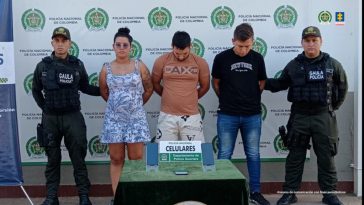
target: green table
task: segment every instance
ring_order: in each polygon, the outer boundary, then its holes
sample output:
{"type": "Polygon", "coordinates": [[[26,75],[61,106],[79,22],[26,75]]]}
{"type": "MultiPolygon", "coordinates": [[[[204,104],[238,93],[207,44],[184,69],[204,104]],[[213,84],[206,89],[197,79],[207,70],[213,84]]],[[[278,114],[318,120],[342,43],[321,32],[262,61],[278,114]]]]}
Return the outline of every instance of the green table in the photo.
{"type": "Polygon", "coordinates": [[[224,204],[229,205],[248,205],[248,193],[245,176],[228,160],[215,160],[216,172],[203,172],[202,167],[200,162],[188,162],[160,163],[158,172],[146,172],[145,161],[138,161],[130,160],[125,162],[121,178],[117,188],[114,203],[116,205],[172,205],[179,202],[186,201],[198,201],[210,205],[220,205],[224,204]],[[188,175],[175,175],[174,171],[181,168],[188,170],[188,175]]]}

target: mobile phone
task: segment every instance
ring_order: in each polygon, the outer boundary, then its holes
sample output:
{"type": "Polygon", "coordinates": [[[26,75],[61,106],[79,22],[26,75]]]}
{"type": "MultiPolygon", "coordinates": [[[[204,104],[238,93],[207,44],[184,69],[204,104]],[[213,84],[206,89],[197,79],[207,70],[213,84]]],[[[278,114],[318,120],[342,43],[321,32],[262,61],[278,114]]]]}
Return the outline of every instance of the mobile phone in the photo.
{"type": "Polygon", "coordinates": [[[188,171],[186,170],[176,170],[173,172],[177,175],[188,175],[188,171]]]}

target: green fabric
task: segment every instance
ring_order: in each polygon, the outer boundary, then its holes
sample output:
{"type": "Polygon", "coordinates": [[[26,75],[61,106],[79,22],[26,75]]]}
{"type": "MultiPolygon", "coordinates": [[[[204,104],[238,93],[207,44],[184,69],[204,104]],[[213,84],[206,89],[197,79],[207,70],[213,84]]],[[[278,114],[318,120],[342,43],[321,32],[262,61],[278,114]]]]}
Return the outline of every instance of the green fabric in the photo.
{"type": "Polygon", "coordinates": [[[203,172],[201,163],[199,162],[160,163],[158,172],[146,172],[145,161],[126,161],[123,170],[122,175],[116,193],[115,200],[115,204],[132,205],[145,204],[160,205],[167,205],[189,200],[199,201],[208,205],[235,204],[248,204],[248,193],[245,176],[228,160],[215,160],[216,172],[203,172]],[[173,171],[183,169],[188,171],[188,175],[176,175],[173,171]]]}

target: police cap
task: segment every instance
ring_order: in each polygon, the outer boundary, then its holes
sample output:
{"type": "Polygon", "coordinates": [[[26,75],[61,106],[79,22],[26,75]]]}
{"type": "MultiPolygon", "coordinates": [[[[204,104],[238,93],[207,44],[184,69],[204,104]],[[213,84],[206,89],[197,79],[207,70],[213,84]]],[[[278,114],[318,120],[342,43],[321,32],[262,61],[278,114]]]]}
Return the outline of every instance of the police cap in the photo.
{"type": "Polygon", "coordinates": [[[321,35],[320,31],[317,27],[313,26],[308,26],[310,27],[305,28],[302,33],[302,39],[303,39],[309,36],[320,37],[321,37],[321,35]]]}
{"type": "Polygon", "coordinates": [[[68,29],[64,27],[58,27],[56,28],[55,28],[52,35],[52,39],[56,36],[62,36],[66,38],[67,39],[71,40],[71,38],[70,33],[68,29]]]}

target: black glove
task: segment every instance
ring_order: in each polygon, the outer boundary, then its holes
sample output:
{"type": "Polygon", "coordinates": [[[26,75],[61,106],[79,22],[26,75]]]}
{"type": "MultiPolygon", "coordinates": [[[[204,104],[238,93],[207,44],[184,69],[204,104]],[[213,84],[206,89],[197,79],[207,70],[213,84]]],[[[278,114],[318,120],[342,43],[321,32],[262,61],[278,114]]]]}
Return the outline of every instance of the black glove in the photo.
{"type": "Polygon", "coordinates": [[[48,146],[49,141],[47,136],[46,135],[44,131],[43,124],[39,123],[37,125],[37,140],[40,147],[44,147],[48,146]]]}
{"type": "Polygon", "coordinates": [[[287,147],[288,147],[288,140],[285,125],[284,127],[283,125],[279,127],[279,133],[281,137],[281,138],[283,141],[284,146],[287,147]]]}

